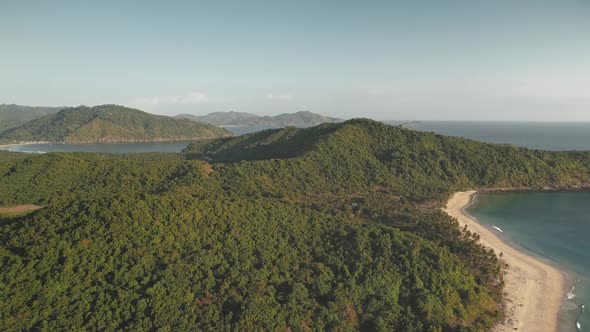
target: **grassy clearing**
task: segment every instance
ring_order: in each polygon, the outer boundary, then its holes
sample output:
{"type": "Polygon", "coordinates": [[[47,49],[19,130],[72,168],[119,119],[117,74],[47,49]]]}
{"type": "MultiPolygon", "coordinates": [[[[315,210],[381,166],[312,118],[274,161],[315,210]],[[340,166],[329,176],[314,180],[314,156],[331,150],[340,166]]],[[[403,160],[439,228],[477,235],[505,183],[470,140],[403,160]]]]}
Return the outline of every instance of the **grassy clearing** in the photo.
{"type": "Polygon", "coordinates": [[[7,207],[0,207],[0,219],[11,219],[23,216],[40,209],[44,207],[42,206],[31,204],[26,204],[24,205],[19,205],[7,207]]]}

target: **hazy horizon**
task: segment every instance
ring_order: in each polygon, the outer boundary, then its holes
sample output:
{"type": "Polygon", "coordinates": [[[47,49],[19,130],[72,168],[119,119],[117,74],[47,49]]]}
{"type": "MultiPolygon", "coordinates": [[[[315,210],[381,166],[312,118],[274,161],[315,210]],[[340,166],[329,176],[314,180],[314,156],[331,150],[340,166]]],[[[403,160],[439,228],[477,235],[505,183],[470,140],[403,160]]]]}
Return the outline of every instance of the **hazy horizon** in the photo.
{"type": "MultiPolygon", "coordinates": [[[[356,116],[346,117],[339,117],[343,120],[348,120],[358,118],[366,118],[387,123],[421,122],[430,122],[469,123],[545,123],[549,124],[554,123],[558,124],[579,123],[590,123],[590,120],[575,121],[559,120],[537,120],[533,119],[525,120],[483,120],[471,119],[463,120],[459,119],[455,120],[451,119],[437,119],[401,118],[397,119],[393,118],[389,119],[387,118],[381,119],[373,118],[361,115],[356,116]]],[[[204,116],[216,113],[227,113],[232,112],[253,114],[261,117],[266,116],[272,117],[284,114],[291,114],[308,111],[317,114],[325,116],[331,116],[321,112],[315,112],[307,110],[294,111],[290,112],[270,112],[263,114],[255,111],[247,112],[235,110],[203,112],[193,112],[189,111],[182,113],[159,113],[145,110],[132,106],[116,104],[122,106],[130,108],[135,108],[151,114],[171,116],[185,115],[204,116]]],[[[67,108],[74,107],[92,107],[106,104],[88,105],[83,104],[74,106],[70,105],[27,105],[8,103],[0,103],[0,106],[5,105],[12,105],[30,107],[62,107],[67,108]]],[[[110,105],[114,103],[106,103],[110,105]]]]}
{"type": "Polygon", "coordinates": [[[440,3],[431,1],[406,3],[385,1],[367,3],[313,2],[282,3],[259,1],[221,5],[212,3],[198,4],[188,1],[174,1],[164,4],[133,1],[126,2],[74,3],[59,1],[31,5],[15,1],[5,1],[0,6],[0,42],[3,47],[1,62],[0,103],[44,106],[121,104],[157,114],[173,115],[184,113],[201,115],[219,111],[234,111],[270,115],[307,110],[324,115],[342,118],[367,117],[379,120],[462,121],[512,121],[565,122],[590,121],[590,19],[590,2],[513,1],[440,3]]]}

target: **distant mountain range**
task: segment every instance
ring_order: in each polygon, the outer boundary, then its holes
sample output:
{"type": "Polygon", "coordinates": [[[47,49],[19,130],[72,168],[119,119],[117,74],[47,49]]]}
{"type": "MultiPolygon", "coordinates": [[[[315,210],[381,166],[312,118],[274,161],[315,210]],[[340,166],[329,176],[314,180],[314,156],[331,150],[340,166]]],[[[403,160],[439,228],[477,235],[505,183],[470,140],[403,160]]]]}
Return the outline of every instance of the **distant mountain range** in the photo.
{"type": "Polygon", "coordinates": [[[66,107],[37,107],[9,104],[0,104],[0,133],[5,130],[19,126],[27,122],[46,115],[55,113],[65,108],[66,107]]]}
{"type": "MultiPolygon", "coordinates": [[[[307,111],[302,111],[294,113],[286,113],[275,116],[260,116],[255,114],[243,112],[227,111],[229,112],[216,112],[201,116],[186,114],[182,114],[172,117],[178,119],[187,119],[216,126],[264,126],[275,127],[298,126],[311,126],[323,123],[335,123],[342,122],[343,119],[325,116],[315,113],[307,111]]],[[[85,107],[36,107],[10,104],[0,104],[0,133],[22,125],[28,122],[50,114],[54,114],[67,108],[72,109],[82,109],[85,107]]]]}
{"type": "Polygon", "coordinates": [[[166,116],[154,115],[138,110],[116,105],[100,105],[102,106],[89,107],[83,106],[71,108],[66,108],[58,112],[46,115],[0,133],[0,141],[5,142],[41,141],[54,142],[77,143],[124,142],[155,141],[182,140],[225,137],[232,135],[229,131],[208,124],[182,120],[166,116]]]}
{"type": "Polygon", "coordinates": [[[311,126],[323,123],[335,123],[344,121],[342,119],[325,116],[307,111],[302,111],[294,113],[286,113],[275,116],[261,116],[251,113],[230,111],[228,112],[216,112],[201,116],[186,114],[181,114],[176,116],[177,118],[188,119],[195,121],[202,122],[218,126],[274,126],[278,127],[293,126],[311,126]]]}

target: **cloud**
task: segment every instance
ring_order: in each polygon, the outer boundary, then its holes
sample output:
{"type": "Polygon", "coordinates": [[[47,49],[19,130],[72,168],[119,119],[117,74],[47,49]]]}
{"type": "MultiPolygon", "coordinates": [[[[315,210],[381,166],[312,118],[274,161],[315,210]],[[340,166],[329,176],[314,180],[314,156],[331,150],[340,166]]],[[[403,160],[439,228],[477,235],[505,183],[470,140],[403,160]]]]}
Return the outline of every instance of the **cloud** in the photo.
{"type": "Polygon", "coordinates": [[[271,93],[266,96],[266,99],[271,100],[292,100],[293,98],[293,96],[289,94],[286,93],[274,94],[271,93]]]}
{"type": "Polygon", "coordinates": [[[131,102],[131,105],[138,108],[151,110],[160,108],[178,106],[184,105],[188,106],[193,105],[202,104],[210,101],[210,99],[205,93],[198,91],[194,91],[183,95],[172,96],[162,97],[158,96],[146,97],[137,98],[131,102]]]}
{"type": "Polygon", "coordinates": [[[155,106],[161,103],[161,98],[157,96],[153,96],[155,97],[145,97],[136,99],[132,104],[135,106],[136,105],[148,105],[155,106]]]}
{"type": "Polygon", "coordinates": [[[201,103],[209,101],[208,97],[205,93],[201,92],[195,91],[186,95],[176,96],[170,98],[170,102],[174,104],[192,104],[201,103]]]}

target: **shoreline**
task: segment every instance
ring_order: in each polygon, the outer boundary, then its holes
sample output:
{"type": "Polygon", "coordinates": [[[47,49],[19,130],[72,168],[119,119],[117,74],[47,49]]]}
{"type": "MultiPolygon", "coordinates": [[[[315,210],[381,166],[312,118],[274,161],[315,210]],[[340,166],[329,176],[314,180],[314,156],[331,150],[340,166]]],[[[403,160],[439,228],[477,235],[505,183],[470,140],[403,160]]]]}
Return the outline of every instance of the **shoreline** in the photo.
{"type": "Polygon", "coordinates": [[[590,184],[582,184],[578,185],[571,185],[551,186],[539,188],[537,187],[524,187],[502,188],[484,188],[479,190],[480,192],[487,193],[516,193],[520,192],[531,193],[556,192],[584,191],[590,191],[590,184]]]}
{"type": "Polygon", "coordinates": [[[14,143],[6,144],[0,144],[0,148],[10,147],[15,146],[27,145],[46,144],[52,144],[51,142],[45,141],[31,141],[27,142],[14,143]]]}
{"type": "MultiPolygon", "coordinates": [[[[209,137],[205,138],[180,138],[176,139],[154,140],[143,140],[123,141],[101,142],[78,142],[74,143],[62,142],[38,141],[21,142],[6,144],[0,144],[0,149],[2,148],[15,146],[36,145],[78,145],[111,144],[122,144],[145,143],[163,143],[184,142],[182,141],[190,142],[199,141],[203,140],[216,139],[215,137],[209,137]]],[[[220,138],[226,138],[224,137],[217,137],[220,138]]]]}
{"type": "Polygon", "coordinates": [[[504,275],[504,293],[503,304],[506,317],[492,330],[497,332],[514,331],[543,331],[552,332],[557,331],[560,308],[566,292],[566,275],[555,267],[517,249],[509,245],[490,230],[481,224],[464,210],[472,203],[476,191],[456,192],[447,203],[443,211],[457,219],[461,227],[466,226],[472,232],[479,234],[480,238],[479,242],[486,247],[493,249],[496,254],[503,254],[502,258],[508,265],[504,275]]]}

